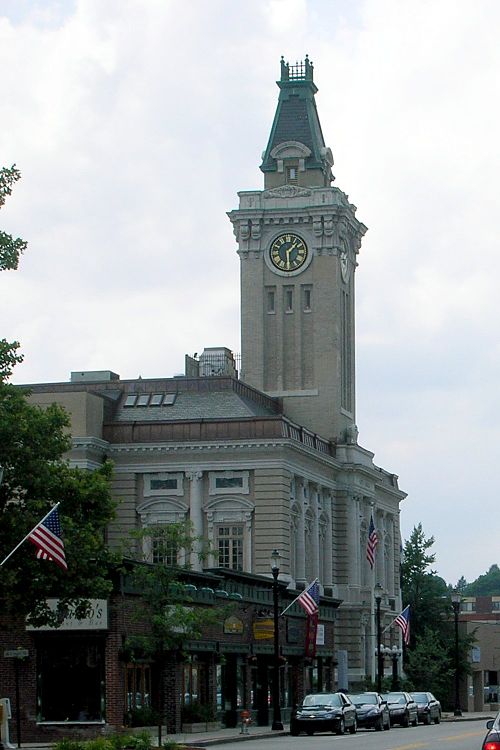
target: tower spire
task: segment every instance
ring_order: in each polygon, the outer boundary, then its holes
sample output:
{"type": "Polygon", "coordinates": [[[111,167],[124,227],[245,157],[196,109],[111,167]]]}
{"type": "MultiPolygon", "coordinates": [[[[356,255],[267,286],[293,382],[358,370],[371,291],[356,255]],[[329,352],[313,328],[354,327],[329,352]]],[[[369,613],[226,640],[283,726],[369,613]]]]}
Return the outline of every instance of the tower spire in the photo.
{"type": "Polygon", "coordinates": [[[268,143],[264,153],[261,168],[265,177],[265,188],[271,188],[290,183],[310,187],[327,187],[334,178],[331,172],[333,161],[331,150],[326,147],[315,103],[315,95],[318,90],[313,79],[314,67],[307,54],[304,61],[296,62],[293,66],[282,57],[280,62],[281,76],[277,84],[280,89],[279,99],[268,143]]]}

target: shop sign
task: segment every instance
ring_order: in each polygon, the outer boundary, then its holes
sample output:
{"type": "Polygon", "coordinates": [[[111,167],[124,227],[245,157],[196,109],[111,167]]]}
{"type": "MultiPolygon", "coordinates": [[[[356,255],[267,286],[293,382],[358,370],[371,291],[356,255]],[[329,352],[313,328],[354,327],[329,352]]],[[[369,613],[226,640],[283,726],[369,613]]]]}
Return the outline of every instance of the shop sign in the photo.
{"type": "Polygon", "coordinates": [[[226,634],[243,634],[244,630],[244,621],[233,615],[226,618],[223,625],[223,632],[226,634]]]}
{"type": "MultiPolygon", "coordinates": [[[[74,612],[75,607],[69,607],[69,613],[58,627],[47,624],[39,626],[27,625],[25,630],[32,631],[71,631],[104,630],[108,628],[108,604],[106,599],[89,599],[89,613],[86,618],[77,619],[74,612]]],[[[47,603],[52,612],[56,612],[59,599],[48,599],[47,603]]]]}
{"type": "Polygon", "coordinates": [[[254,622],[253,627],[253,635],[255,640],[268,640],[274,638],[274,621],[271,619],[262,619],[254,622]]]}

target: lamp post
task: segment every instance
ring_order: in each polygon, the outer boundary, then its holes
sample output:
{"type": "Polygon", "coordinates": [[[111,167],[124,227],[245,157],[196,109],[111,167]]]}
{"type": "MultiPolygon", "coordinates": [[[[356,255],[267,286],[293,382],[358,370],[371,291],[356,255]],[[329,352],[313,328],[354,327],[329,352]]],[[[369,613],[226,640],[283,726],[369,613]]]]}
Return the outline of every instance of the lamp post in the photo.
{"type": "Polygon", "coordinates": [[[381,615],[380,611],[383,589],[381,585],[377,583],[374,588],[374,596],[376,604],[376,639],[377,646],[376,650],[377,658],[377,692],[381,694],[381,689],[383,670],[383,658],[381,642],[381,615]]]}
{"type": "Polygon", "coordinates": [[[461,597],[457,591],[451,594],[451,601],[454,614],[455,638],[455,701],[454,716],[461,716],[462,712],[460,707],[459,684],[459,646],[458,619],[460,607],[461,597]]]}
{"type": "Polygon", "coordinates": [[[281,720],[280,697],[280,665],[279,642],[279,617],[278,594],[278,578],[280,570],[280,554],[278,550],[274,549],[271,554],[271,568],[273,579],[273,600],[274,622],[274,661],[273,684],[272,696],[273,700],[273,715],[272,730],[283,730],[283,725],[281,720]]]}
{"type": "Polygon", "coordinates": [[[398,667],[398,658],[401,656],[402,652],[396,645],[393,645],[392,649],[389,650],[390,656],[392,660],[392,674],[391,691],[398,691],[400,688],[399,682],[398,667]]]}

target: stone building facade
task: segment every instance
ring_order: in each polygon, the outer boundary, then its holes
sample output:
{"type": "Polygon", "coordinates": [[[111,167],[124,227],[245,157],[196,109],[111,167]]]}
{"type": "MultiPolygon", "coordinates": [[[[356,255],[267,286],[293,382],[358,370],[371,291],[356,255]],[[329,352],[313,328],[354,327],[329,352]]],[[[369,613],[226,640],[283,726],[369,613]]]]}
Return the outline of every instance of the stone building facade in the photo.
{"type": "MultiPolygon", "coordinates": [[[[321,588],[326,645],[318,644],[318,661],[305,661],[303,648],[292,627],[284,642],[295,661],[286,708],[305,690],[324,686],[360,689],[375,673],[374,583],[380,583],[385,592],[381,605],[382,625],[387,626],[401,610],[399,512],[405,493],[399,489],[397,475],[374,464],[374,454],[359,444],[355,406],[355,276],[357,257],[366,228],[356,217],[356,209],[343,191],[331,185],[333,156],[324,141],[316,107],[312,64],[307,59],[297,67],[281,62],[280,98],[262,164],[265,189],[241,192],[239,207],[229,213],[237,242],[241,268],[242,372],[238,372],[233,354],[224,347],[205,350],[199,358],[187,357],[184,377],[124,380],[111,371],[73,372],[69,382],[31,385],[30,401],[43,406],[57,401],[70,412],[73,447],[68,457],[72,465],[92,471],[108,458],[115,464],[112,491],[117,503],[117,517],[108,530],[109,545],[118,546],[131,530],[189,519],[195,532],[211,546],[203,563],[195,550],[191,560],[193,574],[250,576],[270,580],[269,554],[276,548],[281,554],[280,584],[291,596],[317,577],[321,588]],[[365,558],[371,517],[379,535],[374,570],[365,558]]],[[[258,659],[259,685],[268,687],[269,652],[251,639],[247,645],[258,659]]],[[[136,556],[158,564],[177,560],[159,560],[154,547],[133,550],[136,556]]],[[[234,661],[233,683],[247,653],[245,646],[234,661]]],[[[237,711],[240,698],[236,687],[228,698],[230,710],[237,711]]],[[[390,630],[384,637],[388,646],[401,636],[390,630]]],[[[267,698],[261,697],[259,706],[263,723],[267,698]]]]}

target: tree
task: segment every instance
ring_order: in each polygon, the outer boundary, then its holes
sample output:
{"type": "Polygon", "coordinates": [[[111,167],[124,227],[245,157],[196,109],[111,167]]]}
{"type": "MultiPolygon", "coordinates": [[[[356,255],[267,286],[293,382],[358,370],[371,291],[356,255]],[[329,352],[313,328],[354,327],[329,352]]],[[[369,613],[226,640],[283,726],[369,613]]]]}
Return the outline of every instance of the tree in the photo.
{"type": "MultiPolygon", "coordinates": [[[[455,644],[452,608],[446,583],[431,567],[435,561],[435,555],[430,551],[435,537],[426,538],[420,523],[413,530],[408,541],[405,543],[402,566],[402,592],[404,604],[410,604],[411,641],[405,652],[405,671],[411,687],[417,690],[431,690],[444,702],[453,703],[453,681],[455,666],[455,644]]],[[[473,635],[459,637],[459,675],[467,674],[469,670],[468,652],[474,641],[473,635]]]]}
{"type": "MultiPolygon", "coordinates": [[[[10,235],[0,230],[0,270],[13,270],[17,269],[20,255],[23,253],[27,246],[26,242],[19,238],[14,238],[10,235]]],[[[4,167],[0,169],[0,208],[4,205],[6,197],[11,194],[13,184],[22,177],[15,165],[9,168],[4,167]]]]}
{"type": "MultiPolygon", "coordinates": [[[[27,243],[19,238],[14,239],[12,236],[4,232],[0,231],[0,270],[10,270],[17,269],[20,255],[27,248],[27,243]]],[[[23,356],[16,353],[19,348],[19,342],[8,343],[5,339],[0,339],[0,380],[5,380],[9,378],[16,363],[22,362],[23,356]]],[[[11,194],[13,185],[21,176],[14,164],[11,168],[0,168],[0,208],[4,205],[6,197],[11,194]]]]}
{"type": "Polygon", "coordinates": [[[423,633],[426,628],[438,630],[449,605],[446,598],[447,588],[445,581],[436,575],[435,571],[430,568],[435,561],[435,555],[429,552],[434,543],[434,537],[426,538],[420,522],[413,530],[404,547],[401,569],[402,583],[402,594],[404,606],[410,604],[411,628],[411,648],[415,646],[416,636],[423,633]]]}
{"type": "Polygon", "coordinates": [[[29,404],[24,390],[0,381],[0,464],[3,468],[3,479],[0,485],[0,553],[2,561],[22,538],[39,522],[55,503],[60,502],[60,513],[68,571],[61,571],[53,562],[36,560],[34,546],[27,540],[2,568],[2,594],[4,611],[22,616],[30,615],[34,622],[56,622],[58,618],[47,609],[46,598],[58,597],[62,612],[71,604],[77,603],[81,614],[86,607],[85,599],[106,597],[111,589],[109,566],[115,559],[106,548],[104,531],[114,514],[114,505],[110,493],[111,464],[107,463],[100,469],[93,472],[70,468],[63,455],[71,447],[67,431],[69,420],[63,409],[54,404],[45,409],[29,404]]]}
{"type": "MultiPolygon", "coordinates": [[[[57,502],[61,503],[60,510],[68,572],[61,572],[53,562],[36,560],[32,544],[27,541],[2,567],[2,612],[23,617],[29,616],[34,624],[57,623],[70,605],[75,604],[77,616],[85,613],[89,598],[107,597],[111,589],[109,567],[114,558],[105,547],[104,531],[115,512],[110,493],[111,464],[107,464],[93,473],[70,468],[64,456],[71,444],[67,431],[70,421],[63,409],[55,404],[45,409],[28,404],[28,393],[7,383],[15,366],[23,357],[18,354],[19,344],[0,339],[0,464],[2,476],[0,480],[0,561],[4,559],[57,502]],[[46,602],[49,597],[59,598],[59,613],[50,612],[46,602]]],[[[25,250],[27,243],[0,231],[0,270],[17,269],[20,254],[25,250]]],[[[0,169],[0,208],[20,175],[15,166],[0,169]]]]}
{"type": "Polygon", "coordinates": [[[473,582],[472,582],[465,587],[462,593],[466,596],[488,596],[497,595],[500,591],[500,569],[497,564],[493,564],[485,574],[481,575],[473,582]]]}
{"type": "Polygon", "coordinates": [[[203,539],[194,536],[191,522],[165,524],[148,527],[132,533],[131,537],[135,542],[136,555],[143,558],[140,562],[132,565],[129,574],[132,585],[140,593],[134,617],[138,622],[149,623],[148,631],[130,635],[124,646],[132,655],[152,659],[158,667],[158,747],[162,744],[162,728],[164,716],[164,676],[168,654],[174,651],[182,651],[183,642],[200,638],[203,627],[221,620],[228,612],[228,607],[216,607],[196,606],[183,581],[190,568],[190,558],[194,549],[203,548],[203,539]],[[153,550],[156,564],[144,561],[150,554],[142,554],[142,549],[153,550]],[[181,560],[181,566],[165,563],[181,560]]]}

